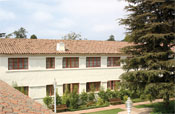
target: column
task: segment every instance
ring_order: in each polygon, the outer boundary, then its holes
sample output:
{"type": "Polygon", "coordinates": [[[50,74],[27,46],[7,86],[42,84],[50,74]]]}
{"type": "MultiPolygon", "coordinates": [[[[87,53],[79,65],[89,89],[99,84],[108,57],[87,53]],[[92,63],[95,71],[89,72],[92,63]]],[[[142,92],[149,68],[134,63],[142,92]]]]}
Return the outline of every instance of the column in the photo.
{"type": "Polygon", "coordinates": [[[107,68],[107,56],[102,56],[101,59],[101,68],[107,68]]]}
{"type": "Polygon", "coordinates": [[[60,97],[61,96],[63,95],[63,86],[64,85],[60,84],[58,85],[57,86],[57,91],[60,97]]]}
{"type": "Polygon", "coordinates": [[[86,93],[86,83],[79,83],[79,94],[81,94],[84,90],[86,93]]]}
{"type": "Polygon", "coordinates": [[[86,57],[84,56],[80,56],[79,59],[79,68],[86,68],[86,57]]]}
{"type": "Polygon", "coordinates": [[[63,57],[56,57],[55,60],[55,69],[62,69],[62,67],[63,57]]]}

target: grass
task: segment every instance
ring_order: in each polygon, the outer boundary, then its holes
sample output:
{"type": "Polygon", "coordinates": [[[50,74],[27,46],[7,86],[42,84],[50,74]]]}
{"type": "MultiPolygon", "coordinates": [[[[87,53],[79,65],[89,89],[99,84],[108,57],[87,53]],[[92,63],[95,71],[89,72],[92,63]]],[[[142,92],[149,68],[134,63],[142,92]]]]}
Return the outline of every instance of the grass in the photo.
{"type": "Polygon", "coordinates": [[[148,101],[146,99],[134,98],[136,99],[132,99],[133,104],[134,103],[148,101]]]}
{"type": "Polygon", "coordinates": [[[109,106],[109,104],[105,104],[100,106],[93,105],[88,107],[85,105],[80,106],[78,109],[70,109],[67,111],[75,111],[84,110],[98,108],[105,107],[109,106]]]}
{"type": "Polygon", "coordinates": [[[170,101],[170,103],[168,107],[166,106],[165,105],[163,102],[154,103],[150,104],[147,104],[135,106],[137,108],[153,108],[153,110],[151,114],[174,114],[175,112],[175,101],[170,101]]]}
{"type": "Polygon", "coordinates": [[[117,114],[119,112],[124,111],[122,109],[118,108],[116,109],[114,109],[102,111],[95,112],[89,113],[85,113],[88,114],[117,114]]]}

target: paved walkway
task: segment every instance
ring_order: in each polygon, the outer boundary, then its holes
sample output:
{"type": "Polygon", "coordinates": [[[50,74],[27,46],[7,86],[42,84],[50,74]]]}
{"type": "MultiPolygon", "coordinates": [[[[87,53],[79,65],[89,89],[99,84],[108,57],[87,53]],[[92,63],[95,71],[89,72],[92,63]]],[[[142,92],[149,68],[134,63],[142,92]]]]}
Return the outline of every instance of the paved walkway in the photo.
{"type": "MultiPolygon", "coordinates": [[[[85,110],[75,111],[71,112],[67,112],[57,113],[60,114],[78,114],[87,113],[100,111],[114,109],[120,108],[126,110],[125,104],[121,104],[119,105],[111,105],[107,107],[98,108],[85,110]]],[[[134,108],[133,107],[132,112],[131,114],[149,114],[149,112],[152,111],[148,108],[136,109],[138,108],[134,108]]],[[[133,106],[145,104],[150,104],[150,102],[148,101],[144,102],[142,102],[134,103],[133,106]]],[[[153,101],[153,103],[157,102],[161,102],[164,100],[160,99],[156,99],[158,100],[153,101]]],[[[123,112],[119,112],[118,114],[127,114],[127,111],[121,111],[123,112]]]]}

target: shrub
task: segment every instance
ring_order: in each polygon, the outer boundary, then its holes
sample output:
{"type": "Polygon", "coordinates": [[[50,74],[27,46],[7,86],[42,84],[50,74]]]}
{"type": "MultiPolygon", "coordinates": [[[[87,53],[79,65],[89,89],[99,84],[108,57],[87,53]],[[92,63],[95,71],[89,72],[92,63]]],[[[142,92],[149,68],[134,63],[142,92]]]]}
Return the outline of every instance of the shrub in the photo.
{"type": "Polygon", "coordinates": [[[66,104],[68,108],[70,105],[70,94],[68,89],[67,86],[64,94],[63,93],[62,100],[62,104],[66,104]]]}
{"type": "Polygon", "coordinates": [[[94,92],[90,92],[88,95],[88,101],[94,101],[95,97],[94,92]]]}
{"type": "Polygon", "coordinates": [[[124,103],[127,101],[128,97],[126,94],[124,97],[123,95],[123,99],[124,103]]]}
{"type": "Polygon", "coordinates": [[[114,90],[117,91],[119,90],[121,86],[120,82],[115,82],[114,90]]]}
{"type": "Polygon", "coordinates": [[[62,104],[62,100],[58,93],[56,93],[56,105],[58,105],[62,104]]]}
{"type": "Polygon", "coordinates": [[[116,91],[116,89],[112,94],[112,98],[120,98],[120,91],[116,91]]]}
{"type": "Polygon", "coordinates": [[[83,89],[83,91],[80,96],[80,98],[82,102],[83,105],[87,103],[88,99],[88,95],[83,89]]]}
{"type": "Polygon", "coordinates": [[[103,99],[99,97],[97,100],[96,106],[100,106],[104,104],[104,100],[103,99]]]}
{"type": "Polygon", "coordinates": [[[43,100],[44,104],[49,108],[51,108],[53,103],[53,98],[49,96],[46,96],[43,100]]]}
{"type": "Polygon", "coordinates": [[[110,93],[109,91],[107,95],[103,88],[101,88],[98,94],[99,97],[104,101],[109,101],[109,97],[108,99],[109,96],[107,96],[111,94],[110,93]]]}
{"type": "Polygon", "coordinates": [[[120,99],[124,100],[123,99],[124,97],[122,96],[130,96],[130,92],[131,91],[122,89],[119,91],[119,95],[120,99]]]}
{"type": "Polygon", "coordinates": [[[73,109],[77,109],[78,107],[79,95],[78,96],[77,91],[72,91],[74,92],[70,94],[70,100],[69,98],[70,104],[70,108],[73,109]]]}

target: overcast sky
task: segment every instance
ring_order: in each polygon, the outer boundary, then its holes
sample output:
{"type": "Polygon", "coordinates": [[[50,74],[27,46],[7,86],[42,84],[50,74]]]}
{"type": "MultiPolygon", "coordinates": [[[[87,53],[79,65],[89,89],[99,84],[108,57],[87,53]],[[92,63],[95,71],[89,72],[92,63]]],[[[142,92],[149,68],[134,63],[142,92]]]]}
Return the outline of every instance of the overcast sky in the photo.
{"type": "Polygon", "coordinates": [[[116,40],[121,40],[124,38],[126,30],[125,31],[124,26],[119,25],[118,20],[119,18],[126,17],[126,13],[123,8],[128,4],[122,0],[0,0],[0,32],[10,33],[20,28],[20,27],[24,27],[28,32],[27,36],[30,37],[31,34],[36,34],[38,38],[47,39],[60,39],[66,34],[72,32],[80,33],[81,35],[89,40],[104,40],[108,39],[111,34],[113,34],[116,40]]]}

